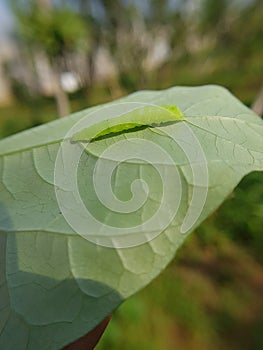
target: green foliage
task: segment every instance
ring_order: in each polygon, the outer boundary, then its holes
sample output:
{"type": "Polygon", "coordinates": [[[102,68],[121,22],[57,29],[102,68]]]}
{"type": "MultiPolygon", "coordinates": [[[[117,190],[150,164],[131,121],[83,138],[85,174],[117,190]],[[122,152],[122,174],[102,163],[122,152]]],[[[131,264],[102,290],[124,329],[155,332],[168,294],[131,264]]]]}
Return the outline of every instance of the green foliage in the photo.
{"type": "Polygon", "coordinates": [[[225,0],[202,0],[202,5],[200,10],[201,24],[202,27],[204,31],[219,30],[218,25],[222,24],[227,7],[227,1],[225,0]]]}
{"type": "Polygon", "coordinates": [[[31,47],[33,45],[38,48],[44,49],[50,58],[58,57],[77,48],[87,33],[85,22],[80,18],[78,14],[66,8],[57,7],[50,9],[40,7],[38,2],[34,2],[28,6],[22,6],[17,3],[15,5],[15,11],[20,29],[21,35],[31,47]]]}
{"type": "Polygon", "coordinates": [[[233,195],[215,217],[214,219],[220,229],[224,231],[227,236],[245,246],[262,262],[263,240],[262,234],[263,216],[263,185],[261,173],[254,173],[247,177],[243,180],[233,195]]]}

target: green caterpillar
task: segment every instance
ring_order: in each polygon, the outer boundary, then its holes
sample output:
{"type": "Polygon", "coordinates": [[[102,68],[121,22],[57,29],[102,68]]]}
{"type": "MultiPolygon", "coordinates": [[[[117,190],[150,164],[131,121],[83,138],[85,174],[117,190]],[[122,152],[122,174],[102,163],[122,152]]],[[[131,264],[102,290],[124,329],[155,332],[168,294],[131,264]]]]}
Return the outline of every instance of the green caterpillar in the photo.
{"type": "Polygon", "coordinates": [[[108,120],[104,120],[100,122],[82,130],[73,135],[71,139],[72,142],[86,142],[94,140],[105,137],[110,134],[117,134],[123,132],[127,132],[148,127],[156,127],[165,124],[178,121],[184,121],[184,115],[177,106],[173,105],[163,105],[161,106],[148,106],[134,110],[125,114],[108,120]]]}

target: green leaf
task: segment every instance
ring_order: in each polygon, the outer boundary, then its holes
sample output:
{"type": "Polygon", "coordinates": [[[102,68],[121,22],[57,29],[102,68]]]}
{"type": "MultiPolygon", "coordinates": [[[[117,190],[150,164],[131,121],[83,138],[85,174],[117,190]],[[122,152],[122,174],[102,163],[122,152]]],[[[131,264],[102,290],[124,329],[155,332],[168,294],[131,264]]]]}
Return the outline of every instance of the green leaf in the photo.
{"type": "Polygon", "coordinates": [[[223,88],[216,86],[176,87],[163,91],[144,91],[136,93],[113,103],[91,108],[42,126],[23,132],[0,141],[0,349],[59,349],[87,333],[124,300],[145,286],[162,271],[175,255],[176,251],[190,232],[224,201],[245,174],[255,170],[263,171],[263,121],[223,88]],[[170,107],[165,111],[164,106],[178,106],[172,120],[170,107]],[[133,124],[151,126],[133,130],[133,124]],[[99,125],[99,130],[91,134],[92,125],[99,125]],[[146,109],[150,109],[154,112],[149,116],[146,109]]]}

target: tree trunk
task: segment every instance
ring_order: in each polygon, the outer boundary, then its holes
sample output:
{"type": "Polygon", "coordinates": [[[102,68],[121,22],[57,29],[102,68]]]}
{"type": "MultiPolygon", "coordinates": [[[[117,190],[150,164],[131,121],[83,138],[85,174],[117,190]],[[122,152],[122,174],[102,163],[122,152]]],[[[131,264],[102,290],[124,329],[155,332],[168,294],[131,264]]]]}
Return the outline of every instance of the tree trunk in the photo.
{"type": "Polygon", "coordinates": [[[66,115],[70,114],[70,104],[68,95],[63,89],[61,82],[61,73],[60,64],[58,63],[52,63],[51,66],[53,71],[54,85],[54,94],[56,102],[58,115],[60,117],[66,116],[66,115]]]}
{"type": "MultiPolygon", "coordinates": [[[[70,114],[70,106],[69,99],[67,94],[63,89],[61,82],[61,74],[62,72],[60,58],[56,58],[58,59],[51,59],[50,62],[51,70],[52,70],[54,89],[54,96],[56,101],[57,109],[58,116],[61,117],[65,116],[69,114],[70,114]]],[[[37,0],[40,10],[41,10],[45,13],[46,12],[50,12],[52,9],[52,0],[37,0]]]]}
{"type": "Polygon", "coordinates": [[[262,116],[263,114],[263,85],[257,96],[254,102],[251,107],[254,112],[260,116],[262,116]]]}
{"type": "Polygon", "coordinates": [[[39,7],[41,7],[39,8],[45,11],[50,11],[52,7],[52,0],[39,0],[37,2],[39,7]]]}

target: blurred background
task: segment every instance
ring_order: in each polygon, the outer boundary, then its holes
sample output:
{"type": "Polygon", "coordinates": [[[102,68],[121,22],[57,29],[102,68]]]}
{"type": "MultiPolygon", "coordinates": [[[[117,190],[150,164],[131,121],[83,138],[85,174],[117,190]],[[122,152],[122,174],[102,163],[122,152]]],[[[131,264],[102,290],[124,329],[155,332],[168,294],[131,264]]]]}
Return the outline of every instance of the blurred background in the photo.
{"type": "MultiPolygon", "coordinates": [[[[262,115],[263,107],[263,1],[259,0],[107,0],[0,0],[0,138],[43,123],[93,105],[115,99],[134,91],[145,89],[163,89],[175,85],[219,84],[225,86],[247,105],[262,115]]],[[[99,345],[97,350],[160,350],[263,349],[263,174],[254,173],[245,178],[221,208],[194,233],[180,250],[177,257],[164,273],[145,289],[122,305],[115,313],[99,345]]]]}

